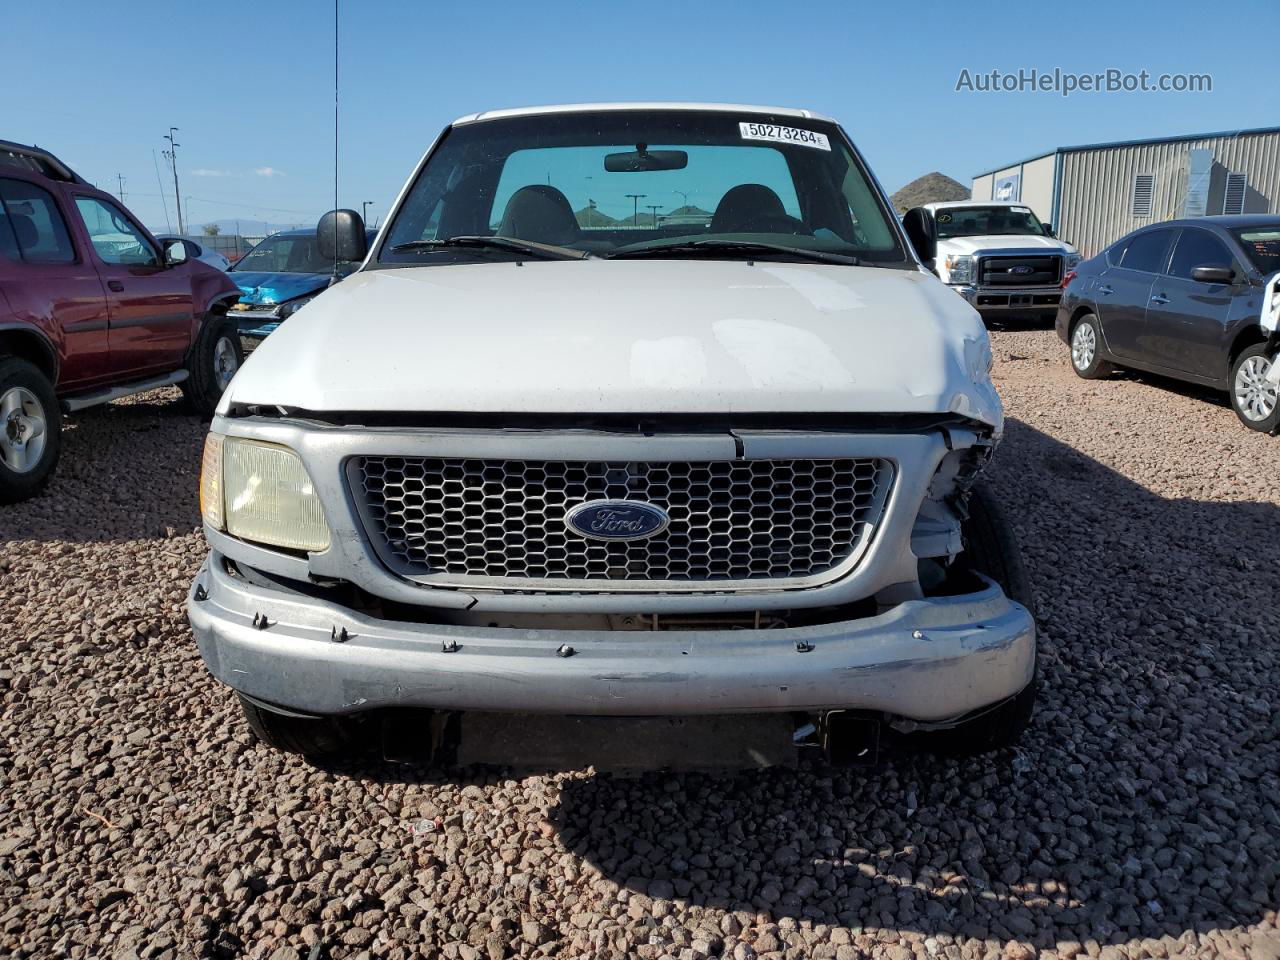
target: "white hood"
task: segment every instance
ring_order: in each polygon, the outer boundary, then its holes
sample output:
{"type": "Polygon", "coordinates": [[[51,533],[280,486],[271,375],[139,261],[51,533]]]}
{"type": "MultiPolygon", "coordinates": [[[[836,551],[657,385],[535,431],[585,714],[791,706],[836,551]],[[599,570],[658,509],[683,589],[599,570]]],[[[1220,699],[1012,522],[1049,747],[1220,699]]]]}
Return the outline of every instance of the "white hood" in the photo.
{"type": "Polygon", "coordinates": [[[222,411],[232,403],[299,408],[318,412],[659,413],[958,413],[1000,427],[1001,405],[987,374],[990,352],[985,328],[976,312],[934,277],[909,270],[739,261],[584,260],[450,265],[359,272],[327,291],[283,324],[252,354],[223,397],[222,411]]]}
{"type": "Polygon", "coordinates": [[[1073,254],[1077,252],[1075,247],[1058,239],[1039,235],[984,235],[939,239],[938,244],[939,257],[946,254],[955,255],[972,255],[980,253],[991,253],[1009,250],[1026,251],[1040,251],[1073,254]]]}

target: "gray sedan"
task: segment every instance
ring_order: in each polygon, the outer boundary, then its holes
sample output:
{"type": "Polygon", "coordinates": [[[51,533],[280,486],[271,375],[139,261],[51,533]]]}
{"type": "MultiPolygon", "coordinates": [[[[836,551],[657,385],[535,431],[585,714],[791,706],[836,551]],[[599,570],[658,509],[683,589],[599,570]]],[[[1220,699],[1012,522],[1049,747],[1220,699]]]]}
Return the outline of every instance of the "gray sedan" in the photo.
{"type": "Polygon", "coordinates": [[[1276,334],[1264,332],[1259,323],[1265,280],[1280,269],[1280,217],[1261,215],[1203,217],[1155,224],[1127,235],[1068,274],[1055,328],[1070,348],[1073,370],[1086,380],[1104,376],[1117,367],[1133,368],[1227,391],[1237,415],[1248,428],[1271,433],[1280,425],[1276,383],[1267,376],[1280,348],[1276,334]]]}

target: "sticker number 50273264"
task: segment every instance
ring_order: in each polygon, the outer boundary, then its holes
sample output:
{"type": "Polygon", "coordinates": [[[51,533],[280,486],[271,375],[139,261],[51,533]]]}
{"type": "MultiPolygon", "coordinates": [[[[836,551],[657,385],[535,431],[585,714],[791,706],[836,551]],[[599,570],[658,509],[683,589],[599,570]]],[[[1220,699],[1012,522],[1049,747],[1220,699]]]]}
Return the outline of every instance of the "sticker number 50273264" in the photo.
{"type": "Polygon", "coordinates": [[[802,145],[827,151],[831,149],[826,135],[808,130],[763,123],[739,122],[740,136],[745,139],[802,145]]]}

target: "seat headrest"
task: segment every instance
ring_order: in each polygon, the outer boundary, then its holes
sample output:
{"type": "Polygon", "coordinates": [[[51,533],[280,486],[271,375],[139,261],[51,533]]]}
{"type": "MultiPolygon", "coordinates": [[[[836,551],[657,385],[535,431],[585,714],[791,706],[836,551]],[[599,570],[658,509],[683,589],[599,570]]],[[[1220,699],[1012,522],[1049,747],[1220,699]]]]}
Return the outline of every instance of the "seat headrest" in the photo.
{"type": "Polygon", "coordinates": [[[785,210],[779,197],[773,190],[761,184],[750,183],[735,186],[726,192],[718,204],[710,226],[710,231],[714,233],[743,232],[742,228],[758,219],[773,217],[786,217],[785,210]]]}
{"type": "Polygon", "coordinates": [[[33,248],[38,244],[39,234],[32,218],[25,214],[12,214],[11,221],[15,234],[19,243],[22,248],[33,248]]]}
{"type": "Polygon", "coordinates": [[[498,231],[500,235],[538,242],[561,245],[573,243],[580,235],[579,226],[567,199],[561,191],[549,185],[530,185],[519,188],[508,201],[498,231]]]}

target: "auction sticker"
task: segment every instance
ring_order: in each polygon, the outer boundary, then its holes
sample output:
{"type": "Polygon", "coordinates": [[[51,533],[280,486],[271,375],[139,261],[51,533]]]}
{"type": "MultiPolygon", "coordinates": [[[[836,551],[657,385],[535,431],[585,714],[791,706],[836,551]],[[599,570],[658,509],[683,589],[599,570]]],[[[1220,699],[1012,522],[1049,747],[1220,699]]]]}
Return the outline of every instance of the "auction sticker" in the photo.
{"type": "Polygon", "coordinates": [[[770,124],[750,122],[739,122],[740,136],[745,139],[791,144],[798,144],[827,151],[831,149],[826,135],[808,130],[770,124]]]}

